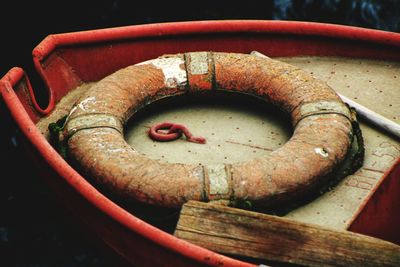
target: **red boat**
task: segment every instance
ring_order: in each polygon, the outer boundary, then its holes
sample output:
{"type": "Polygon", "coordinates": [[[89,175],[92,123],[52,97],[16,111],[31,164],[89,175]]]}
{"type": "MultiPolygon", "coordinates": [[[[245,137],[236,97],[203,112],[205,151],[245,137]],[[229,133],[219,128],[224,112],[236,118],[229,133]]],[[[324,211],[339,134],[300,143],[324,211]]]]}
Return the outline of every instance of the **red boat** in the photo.
{"type": "MultiPolygon", "coordinates": [[[[213,51],[243,53],[255,51],[299,66],[323,79],[340,92],[398,123],[400,119],[400,88],[396,83],[400,77],[400,34],[355,27],[306,22],[240,20],[204,21],[164,23],[132,26],[48,35],[33,51],[33,58],[37,72],[45,83],[49,97],[47,108],[41,108],[35,98],[35,92],[22,68],[13,68],[1,78],[0,89],[4,103],[23,134],[27,156],[35,161],[39,173],[67,208],[76,214],[76,218],[109,247],[134,266],[254,266],[255,262],[244,258],[229,256],[189,242],[150,224],[116,202],[90,183],[79,173],[56,151],[38,126],[40,121],[51,116],[65,97],[77,88],[97,81],[121,68],[167,54],[184,53],[190,51],[213,51]],[[383,99],[381,105],[374,101],[379,97],[383,99]],[[360,79],[351,78],[352,74],[360,79]]],[[[308,223],[315,222],[322,225],[331,223],[334,228],[362,234],[400,244],[400,213],[396,212],[400,204],[400,143],[396,137],[373,127],[361,118],[361,127],[365,138],[366,156],[363,166],[356,173],[346,177],[339,187],[314,204],[288,214],[288,218],[308,223]],[[338,217],[327,223],[326,219],[332,215],[338,217]],[[351,192],[350,197],[344,196],[344,192],[351,192]]]]}

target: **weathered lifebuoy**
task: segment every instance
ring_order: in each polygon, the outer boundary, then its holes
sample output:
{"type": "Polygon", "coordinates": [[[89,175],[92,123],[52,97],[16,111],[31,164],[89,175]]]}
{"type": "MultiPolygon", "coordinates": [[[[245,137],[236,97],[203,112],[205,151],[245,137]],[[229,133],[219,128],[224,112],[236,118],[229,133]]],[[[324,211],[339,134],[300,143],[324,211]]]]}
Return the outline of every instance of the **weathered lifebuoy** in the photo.
{"type": "Polygon", "coordinates": [[[212,52],[193,52],[165,56],[121,69],[98,82],[85,93],[70,112],[65,125],[64,135],[68,140],[68,152],[86,173],[114,191],[140,201],[167,207],[177,207],[190,200],[208,201],[212,200],[247,201],[256,206],[266,206],[289,200],[312,190],[316,190],[330,179],[330,175],[344,160],[353,140],[352,117],[351,112],[334,91],[324,82],[314,78],[303,70],[280,61],[245,54],[212,52]],[[245,93],[267,100],[290,114],[294,130],[293,135],[287,143],[271,153],[269,157],[257,158],[242,163],[206,165],[174,164],[151,159],[139,153],[124,140],[123,128],[128,119],[140,108],[152,102],[165,97],[198,92],[211,92],[208,96],[213,97],[212,90],[221,90],[245,93]]]}

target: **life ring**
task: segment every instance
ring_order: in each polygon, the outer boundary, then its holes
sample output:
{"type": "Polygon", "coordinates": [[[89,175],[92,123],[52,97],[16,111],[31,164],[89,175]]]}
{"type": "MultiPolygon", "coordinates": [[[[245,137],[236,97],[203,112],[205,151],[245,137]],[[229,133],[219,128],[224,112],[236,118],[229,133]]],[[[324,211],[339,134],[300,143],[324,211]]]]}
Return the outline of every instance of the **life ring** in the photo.
{"type": "Polygon", "coordinates": [[[170,207],[178,207],[190,200],[208,201],[215,200],[226,200],[236,203],[247,201],[253,205],[262,207],[288,201],[311,190],[317,190],[331,178],[331,174],[344,160],[352,144],[353,134],[352,124],[354,117],[349,109],[328,85],[296,67],[277,60],[247,54],[214,52],[191,52],[183,54],[167,55],[121,69],[99,81],[83,95],[73,108],[68,116],[64,129],[64,136],[67,140],[69,156],[74,159],[85,173],[110,189],[129,198],[159,206],[170,207]],[[253,95],[277,106],[289,114],[295,131],[289,141],[266,157],[233,164],[195,165],[163,162],[149,158],[139,153],[126,142],[123,135],[123,128],[128,119],[140,108],[161,98],[191,93],[199,93],[210,92],[207,97],[213,97],[213,90],[238,92],[253,95]]]}

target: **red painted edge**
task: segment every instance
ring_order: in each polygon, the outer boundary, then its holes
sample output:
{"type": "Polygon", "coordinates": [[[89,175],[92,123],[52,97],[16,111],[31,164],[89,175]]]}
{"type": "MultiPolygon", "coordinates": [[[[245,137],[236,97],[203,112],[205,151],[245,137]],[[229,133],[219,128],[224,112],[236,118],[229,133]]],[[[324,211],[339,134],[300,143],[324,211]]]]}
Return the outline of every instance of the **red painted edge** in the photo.
{"type": "Polygon", "coordinates": [[[15,68],[10,69],[8,73],[2,78],[2,81],[7,83],[7,80],[11,87],[12,89],[16,84],[22,80],[24,80],[26,83],[28,90],[30,99],[31,99],[34,109],[38,112],[43,115],[47,115],[48,114],[53,110],[55,105],[55,101],[53,93],[48,87],[49,101],[48,106],[44,109],[41,108],[37,102],[34,92],[29,79],[28,77],[22,68],[18,67],[13,67],[15,68]]]}
{"type": "Polygon", "coordinates": [[[368,235],[383,239],[400,245],[400,232],[398,228],[400,221],[400,215],[395,208],[399,207],[400,201],[399,189],[400,181],[400,158],[397,158],[396,162],[392,165],[390,169],[385,172],[379,182],[377,183],[364,202],[353,216],[347,228],[350,232],[351,231],[368,235]]]}
{"type": "Polygon", "coordinates": [[[173,36],[197,34],[238,33],[264,33],[291,34],[305,36],[311,36],[330,37],[364,41],[375,43],[384,44],[400,47],[400,34],[392,32],[350,26],[324,23],[292,21],[264,20],[211,20],[207,21],[173,22],[158,23],[110,28],[49,35],[33,49],[33,56],[35,60],[41,61],[47,56],[57,47],[91,43],[90,44],[115,40],[125,40],[141,38],[146,38],[158,36],[173,36]]]}

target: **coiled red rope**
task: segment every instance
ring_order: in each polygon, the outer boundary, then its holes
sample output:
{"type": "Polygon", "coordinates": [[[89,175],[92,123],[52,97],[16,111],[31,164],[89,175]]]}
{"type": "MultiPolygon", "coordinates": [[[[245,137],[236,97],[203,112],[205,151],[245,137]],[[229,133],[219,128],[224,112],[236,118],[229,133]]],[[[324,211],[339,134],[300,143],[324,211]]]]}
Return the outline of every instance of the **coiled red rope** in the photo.
{"type": "Polygon", "coordinates": [[[194,137],[187,128],[187,127],[181,124],[168,122],[163,122],[155,125],[150,128],[149,132],[148,132],[150,137],[154,140],[159,141],[171,141],[175,140],[179,138],[184,134],[189,142],[199,143],[200,144],[204,144],[206,143],[206,139],[202,137],[194,137]],[[163,131],[163,130],[167,130],[168,131],[163,131]]]}

